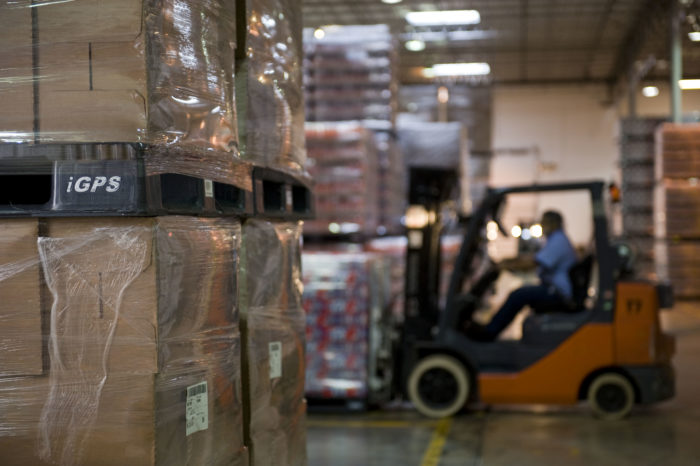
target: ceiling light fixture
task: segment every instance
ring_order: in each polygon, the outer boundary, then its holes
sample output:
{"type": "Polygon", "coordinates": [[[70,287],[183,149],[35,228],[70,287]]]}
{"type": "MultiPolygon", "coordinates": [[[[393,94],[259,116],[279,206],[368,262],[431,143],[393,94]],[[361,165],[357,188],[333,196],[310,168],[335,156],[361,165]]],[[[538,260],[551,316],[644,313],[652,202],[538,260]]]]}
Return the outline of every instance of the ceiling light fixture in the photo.
{"type": "Polygon", "coordinates": [[[322,28],[318,28],[316,29],[315,29],[313,34],[315,38],[319,40],[324,38],[325,36],[325,32],[322,28]]]}
{"type": "Polygon", "coordinates": [[[383,2],[381,3],[390,4],[397,4],[402,2],[402,0],[380,0],[383,2]]]}
{"type": "Polygon", "coordinates": [[[689,32],[688,35],[689,39],[694,42],[700,42],[700,31],[691,31],[693,32],[689,32]]]}
{"type": "Polygon", "coordinates": [[[642,90],[642,95],[649,98],[658,96],[659,95],[659,91],[658,87],[654,86],[644,86],[642,90]]]}
{"type": "Polygon", "coordinates": [[[406,13],[405,18],[408,23],[414,26],[435,26],[458,25],[463,25],[478,24],[480,21],[480,13],[476,10],[446,10],[444,11],[415,11],[406,13]]]}
{"type": "Polygon", "coordinates": [[[416,39],[411,39],[413,40],[408,40],[405,44],[405,48],[410,51],[416,52],[424,50],[426,47],[425,41],[416,39]]]}
{"type": "Polygon", "coordinates": [[[684,80],[679,80],[679,85],[682,90],[695,90],[700,89],[700,79],[682,79],[684,80]]]}
{"type": "Polygon", "coordinates": [[[488,75],[490,72],[490,66],[486,63],[449,63],[445,64],[438,64],[434,65],[430,68],[425,68],[422,74],[426,77],[442,77],[465,76],[479,76],[488,75]]]}

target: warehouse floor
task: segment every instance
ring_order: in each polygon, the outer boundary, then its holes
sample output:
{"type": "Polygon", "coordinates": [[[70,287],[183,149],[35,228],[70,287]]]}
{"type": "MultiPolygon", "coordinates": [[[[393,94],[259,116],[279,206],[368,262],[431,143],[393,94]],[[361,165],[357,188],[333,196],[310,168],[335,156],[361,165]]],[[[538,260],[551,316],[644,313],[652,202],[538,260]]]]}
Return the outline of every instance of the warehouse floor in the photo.
{"type": "Polygon", "coordinates": [[[685,303],[663,314],[664,329],[677,336],[677,352],[674,361],[677,373],[677,395],[674,400],[649,408],[638,408],[626,421],[604,422],[593,419],[585,405],[562,409],[539,407],[498,407],[462,414],[449,420],[431,421],[407,409],[358,413],[311,413],[308,420],[308,453],[310,466],[417,465],[624,465],[696,465],[700,460],[700,332],[700,306],[685,303]]]}

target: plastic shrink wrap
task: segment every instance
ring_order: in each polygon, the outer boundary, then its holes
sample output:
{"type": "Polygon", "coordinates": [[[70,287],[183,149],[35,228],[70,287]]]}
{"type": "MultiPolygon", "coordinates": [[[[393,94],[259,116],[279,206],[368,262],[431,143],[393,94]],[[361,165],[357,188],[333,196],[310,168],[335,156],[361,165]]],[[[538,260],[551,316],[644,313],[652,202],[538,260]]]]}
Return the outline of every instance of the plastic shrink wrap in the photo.
{"type": "Polygon", "coordinates": [[[301,223],[274,223],[263,220],[247,220],[243,226],[243,244],[241,264],[241,311],[244,347],[244,393],[246,409],[246,440],[251,452],[252,466],[306,465],[306,404],[304,396],[305,356],[305,319],[301,301],[300,253],[301,249],[301,223]]]}
{"type": "Polygon", "coordinates": [[[247,451],[243,444],[240,369],[240,341],[236,296],[236,273],[240,242],[240,225],[234,220],[164,217],[156,218],[25,219],[2,221],[0,264],[0,327],[3,361],[0,374],[0,464],[116,465],[247,464],[247,451]]]}
{"type": "Polygon", "coordinates": [[[303,173],[306,156],[304,144],[304,111],[301,69],[301,42],[302,28],[300,0],[245,0],[247,27],[245,34],[245,53],[237,61],[236,89],[242,154],[245,159],[264,166],[283,169],[298,174],[303,173]]]}
{"type": "Polygon", "coordinates": [[[307,359],[306,392],[309,398],[372,400],[374,395],[388,388],[388,382],[379,375],[384,359],[391,347],[391,329],[392,325],[390,271],[388,262],[378,255],[360,252],[342,253],[305,251],[303,255],[304,287],[303,304],[307,314],[307,359]]]}
{"type": "Polygon", "coordinates": [[[76,0],[64,1],[19,0],[0,2],[0,102],[0,143],[20,143],[0,145],[0,158],[75,159],[129,159],[142,155],[151,173],[178,173],[227,182],[236,182],[237,133],[233,94],[235,38],[235,17],[233,2],[226,0],[76,0]]]}
{"type": "Polygon", "coordinates": [[[321,235],[335,233],[351,234],[356,233],[375,235],[379,220],[378,183],[378,166],[376,145],[371,135],[360,122],[335,122],[331,123],[306,123],[307,144],[309,155],[308,170],[315,182],[316,208],[316,218],[305,223],[305,233],[321,235]]]}

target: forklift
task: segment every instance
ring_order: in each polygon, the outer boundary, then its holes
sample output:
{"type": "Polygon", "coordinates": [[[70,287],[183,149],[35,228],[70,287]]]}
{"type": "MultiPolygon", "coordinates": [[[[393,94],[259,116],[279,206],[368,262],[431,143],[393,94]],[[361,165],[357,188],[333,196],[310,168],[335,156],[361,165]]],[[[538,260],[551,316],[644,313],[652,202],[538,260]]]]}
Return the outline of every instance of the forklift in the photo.
{"type": "Polygon", "coordinates": [[[396,359],[399,389],[421,414],[437,418],[453,415],[470,403],[572,405],[586,399],[597,417],[612,420],[626,417],[635,404],[645,405],[669,399],[675,394],[675,380],[671,359],[675,351],[675,339],[661,332],[658,309],[672,307],[671,287],[634,279],[631,249],[623,243],[610,243],[604,198],[606,187],[603,181],[535,185],[488,189],[482,203],[465,222],[466,226],[460,251],[452,273],[444,307],[439,306],[440,237],[442,228],[440,213],[450,196],[456,175],[450,170],[411,168],[409,202],[425,210],[424,222],[407,222],[408,247],[406,261],[405,315],[396,359]],[[518,340],[475,341],[467,337],[463,329],[498,278],[497,266],[483,266],[484,260],[489,261],[486,251],[486,224],[494,221],[502,235],[507,236],[500,219],[502,208],[509,196],[526,193],[587,193],[591,203],[594,251],[569,271],[575,295],[567,309],[553,309],[528,316],[522,325],[522,337],[518,340]],[[591,286],[598,288],[592,297],[591,286]]]}

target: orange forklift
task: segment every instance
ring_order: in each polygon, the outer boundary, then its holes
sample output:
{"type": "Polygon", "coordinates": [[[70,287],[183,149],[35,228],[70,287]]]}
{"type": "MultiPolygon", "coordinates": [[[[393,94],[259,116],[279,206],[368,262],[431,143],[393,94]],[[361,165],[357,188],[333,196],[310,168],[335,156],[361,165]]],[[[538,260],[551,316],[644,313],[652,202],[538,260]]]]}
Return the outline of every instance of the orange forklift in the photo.
{"type": "Polygon", "coordinates": [[[432,417],[451,416],[471,402],[491,404],[535,404],[572,405],[586,399],[596,416],[605,419],[625,418],[635,404],[650,404],[671,398],[674,394],[674,373],[670,362],[675,349],[675,339],[661,331],[658,310],[672,306],[671,287],[634,279],[631,249],[622,243],[611,244],[608,234],[603,182],[545,184],[489,190],[480,206],[469,218],[460,251],[452,274],[444,308],[438,305],[440,258],[440,211],[449,194],[445,188],[449,172],[438,170],[413,170],[410,203],[422,205],[428,214],[423,225],[409,225],[406,279],[406,305],[398,361],[400,389],[420,413],[432,417]],[[505,235],[499,216],[506,199],[513,195],[527,193],[565,193],[588,192],[592,208],[593,238],[592,252],[571,269],[570,276],[575,292],[570,307],[529,315],[522,325],[522,336],[519,340],[475,341],[467,337],[463,329],[498,277],[497,267],[482,266],[489,259],[485,248],[487,223],[494,222],[505,235]]]}

